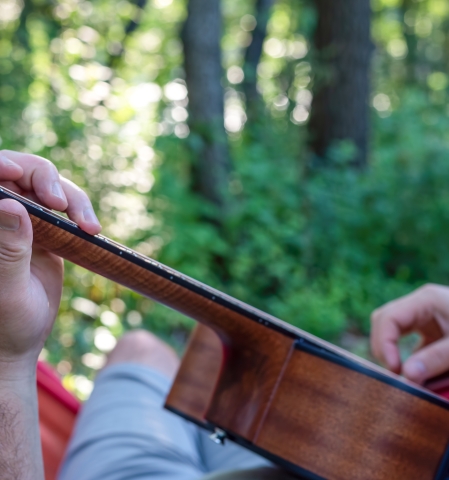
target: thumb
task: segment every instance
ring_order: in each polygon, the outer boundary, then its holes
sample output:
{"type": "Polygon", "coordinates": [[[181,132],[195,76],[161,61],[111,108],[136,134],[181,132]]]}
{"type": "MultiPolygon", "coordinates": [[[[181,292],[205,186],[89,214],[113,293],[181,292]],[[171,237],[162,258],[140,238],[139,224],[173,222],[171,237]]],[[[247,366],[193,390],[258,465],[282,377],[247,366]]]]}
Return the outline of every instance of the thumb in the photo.
{"type": "Polygon", "coordinates": [[[8,199],[0,200],[0,290],[9,290],[16,287],[23,286],[29,277],[33,235],[31,221],[25,208],[19,203],[14,200],[8,199]]]}
{"type": "Polygon", "coordinates": [[[426,381],[449,370],[449,337],[445,337],[428,345],[409,357],[403,366],[402,371],[403,375],[410,380],[416,383],[422,384],[426,381]]]}

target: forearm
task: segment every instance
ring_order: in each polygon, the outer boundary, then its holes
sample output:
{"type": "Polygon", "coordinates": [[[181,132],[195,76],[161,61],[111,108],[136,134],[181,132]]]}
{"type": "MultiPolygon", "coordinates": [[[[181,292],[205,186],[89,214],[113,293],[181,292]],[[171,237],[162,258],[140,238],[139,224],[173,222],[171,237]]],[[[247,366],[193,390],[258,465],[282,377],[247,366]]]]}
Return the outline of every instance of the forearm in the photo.
{"type": "Polygon", "coordinates": [[[44,479],[39,429],[37,396],[35,379],[22,380],[18,383],[0,379],[0,480],[42,480],[44,479]]]}

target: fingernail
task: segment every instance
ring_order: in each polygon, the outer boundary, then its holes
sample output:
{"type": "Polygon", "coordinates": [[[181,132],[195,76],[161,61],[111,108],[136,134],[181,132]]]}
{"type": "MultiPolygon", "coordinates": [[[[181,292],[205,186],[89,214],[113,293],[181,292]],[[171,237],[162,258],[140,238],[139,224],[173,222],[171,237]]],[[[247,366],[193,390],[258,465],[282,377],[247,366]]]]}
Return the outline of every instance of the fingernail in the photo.
{"type": "Polygon", "coordinates": [[[426,372],[427,374],[426,368],[422,361],[418,360],[410,360],[404,364],[404,373],[406,377],[412,380],[419,382],[423,381],[426,377],[426,372]]]}
{"type": "Polygon", "coordinates": [[[92,208],[86,208],[83,212],[83,216],[85,221],[89,223],[94,223],[99,225],[99,221],[94,212],[92,208]]]}
{"type": "Polygon", "coordinates": [[[13,214],[8,213],[0,210],[0,229],[5,230],[12,231],[16,231],[20,228],[21,220],[20,216],[13,214]]]}
{"type": "Polygon", "coordinates": [[[0,155],[0,159],[3,164],[7,166],[15,166],[17,167],[20,166],[5,156],[4,155],[0,155]]]}
{"type": "Polygon", "coordinates": [[[52,191],[53,195],[65,201],[66,201],[66,198],[61,185],[59,182],[54,182],[52,186],[52,191]]]}

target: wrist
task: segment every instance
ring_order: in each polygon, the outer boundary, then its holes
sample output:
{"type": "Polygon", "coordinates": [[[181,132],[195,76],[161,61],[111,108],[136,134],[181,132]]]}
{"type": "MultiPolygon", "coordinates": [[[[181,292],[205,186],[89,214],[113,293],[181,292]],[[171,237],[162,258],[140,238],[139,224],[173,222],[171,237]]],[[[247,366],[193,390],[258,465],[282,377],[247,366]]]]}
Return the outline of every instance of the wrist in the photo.
{"type": "Polygon", "coordinates": [[[36,380],[37,356],[33,355],[17,357],[12,358],[0,355],[0,390],[3,388],[24,389],[22,388],[32,386],[35,390],[36,380]]]}
{"type": "Polygon", "coordinates": [[[6,395],[14,395],[15,397],[26,398],[28,399],[33,396],[37,395],[36,378],[36,374],[20,377],[12,378],[8,375],[4,376],[0,375],[0,398],[6,395]]]}

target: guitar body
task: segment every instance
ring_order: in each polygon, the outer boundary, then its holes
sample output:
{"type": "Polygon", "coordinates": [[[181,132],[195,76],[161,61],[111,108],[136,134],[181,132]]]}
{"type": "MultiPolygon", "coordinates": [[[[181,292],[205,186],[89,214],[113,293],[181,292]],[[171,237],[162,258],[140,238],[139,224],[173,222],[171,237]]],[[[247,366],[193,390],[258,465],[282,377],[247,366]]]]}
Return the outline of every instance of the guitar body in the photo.
{"type": "Polygon", "coordinates": [[[266,375],[255,366],[252,371],[244,371],[239,366],[227,361],[226,346],[212,330],[200,325],[193,333],[176,378],[166,402],[167,408],[211,430],[217,427],[227,433],[228,437],[305,478],[336,480],[416,480],[446,479],[448,467],[446,456],[449,438],[449,412],[442,401],[419,394],[398,378],[381,376],[363,365],[352,362],[348,359],[335,357],[319,349],[293,342],[281,369],[274,366],[267,378],[276,377],[274,382],[269,381],[270,400],[264,406],[264,411],[254,418],[255,425],[249,425],[247,411],[255,412],[260,409],[257,397],[249,395],[242,382],[263,382],[266,375]]]}
{"type": "Polygon", "coordinates": [[[202,325],[194,334],[167,401],[167,407],[209,429],[220,429],[219,436],[223,435],[308,479],[347,480],[447,480],[449,465],[449,402],[379,367],[186,276],[101,235],[91,236],[81,230],[74,222],[0,186],[0,198],[11,198],[21,203],[28,210],[33,226],[34,243],[50,252],[129,288],[196,320],[202,325]]]}

